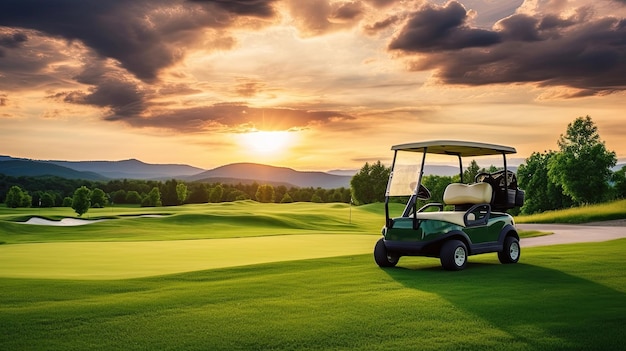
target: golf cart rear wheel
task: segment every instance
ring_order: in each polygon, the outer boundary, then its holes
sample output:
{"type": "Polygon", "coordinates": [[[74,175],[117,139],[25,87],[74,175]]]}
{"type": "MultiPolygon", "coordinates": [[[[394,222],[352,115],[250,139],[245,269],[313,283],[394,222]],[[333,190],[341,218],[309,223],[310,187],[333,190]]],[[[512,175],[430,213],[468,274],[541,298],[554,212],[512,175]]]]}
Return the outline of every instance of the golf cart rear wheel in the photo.
{"type": "Polygon", "coordinates": [[[468,254],[466,245],[462,241],[458,240],[450,240],[445,242],[440,251],[440,259],[442,267],[446,270],[455,271],[461,270],[465,268],[467,264],[467,260],[468,254]]]}
{"type": "Polygon", "coordinates": [[[498,256],[499,260],[502,264],[517,263],[520,257],[521,251],[518,239],[514,237],[510,236],[505,239],[503,249],[502,251],[498,252],[498,256]]]}
{"type": "Polygon", "coordinates": [[[381,267],[393,267],[397,264],[399,260],[399,256],[392,254],[388,252],[386,247],[382,238],[377,241],[374,250],[374,258],[376,263],[381,267]]]}

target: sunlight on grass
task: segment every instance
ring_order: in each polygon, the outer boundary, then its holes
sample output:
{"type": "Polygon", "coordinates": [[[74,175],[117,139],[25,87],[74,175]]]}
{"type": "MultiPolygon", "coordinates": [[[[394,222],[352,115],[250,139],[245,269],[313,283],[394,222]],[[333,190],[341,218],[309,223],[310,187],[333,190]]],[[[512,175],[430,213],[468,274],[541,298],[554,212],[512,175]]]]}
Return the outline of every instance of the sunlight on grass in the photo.
{"type": "Polygon", "coordinates": [[[319,235],[290,235],[243,238],[165,241],[120,242],[69,242],[18,244],[0,246],[0,277],[67,279],[115,279],[140,277],[263,263],[371,253],[378,236],[371,235],[319,235]]]}
{"type": "Polygon", "coordinates": [[[608,203],[585,206],[561,210],[551,211],[530,215],[517,216],[514,220],[518,223],[568,223],[573,224],[621,219],[626,219],[626,199],[608,203]]]}

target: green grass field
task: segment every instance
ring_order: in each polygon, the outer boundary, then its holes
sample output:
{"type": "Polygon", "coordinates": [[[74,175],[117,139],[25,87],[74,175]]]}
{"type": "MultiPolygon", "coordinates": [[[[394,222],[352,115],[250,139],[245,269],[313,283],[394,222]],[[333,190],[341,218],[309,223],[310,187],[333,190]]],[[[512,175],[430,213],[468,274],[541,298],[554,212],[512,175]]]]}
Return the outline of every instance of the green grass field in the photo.
{"type": "Polygon", "coordinates": [[[0,271],[0,350],[399,350],[567,350],[574,349],[605,350],[622,348],[623,325],[626,321],[626,274],[623,269],[626,239],[602,243],[563,245],[523,249],[520,264],[500,265],[495,253],[470,257],[468,269],[460,272],[442,271],[437,258],[402,258],[397,269],[379,269],[373,261],[371,251],[384,219],[381,205],[353,208],[343,205],[313,204],[268,205],[248,202],[150,209],[128,208],[107,208],[89,212],[89,218],[110,218],[112,220],[78,227],[50,227],[12,223],[36,215],[54,220],[73,215],[66,209],[43,210],[39,213],[0,208],[0,271]],[[147,213],[167,215],[159,218],[135,217],[147,213]],[[266,256],[261,262],[253,259],[261,252],[266,256]],[[226,250],[225,241],[234,245],[226,250]]]}

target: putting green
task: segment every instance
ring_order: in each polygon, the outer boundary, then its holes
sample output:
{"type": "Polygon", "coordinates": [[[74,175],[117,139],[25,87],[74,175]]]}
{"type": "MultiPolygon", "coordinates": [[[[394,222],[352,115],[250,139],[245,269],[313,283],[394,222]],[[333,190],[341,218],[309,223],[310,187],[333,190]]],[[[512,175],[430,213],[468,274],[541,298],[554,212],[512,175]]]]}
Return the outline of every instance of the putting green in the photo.
{"type": "Polygon", "coordinates": [[[64,279],[113,279],[132,278],[263,263],[339,256],[371,253],[379,235],[315,234],[312,235],[292,235],[243,238],[192,240],[124,242],[67,242],[0,245],[0,277],[64,279]]]}

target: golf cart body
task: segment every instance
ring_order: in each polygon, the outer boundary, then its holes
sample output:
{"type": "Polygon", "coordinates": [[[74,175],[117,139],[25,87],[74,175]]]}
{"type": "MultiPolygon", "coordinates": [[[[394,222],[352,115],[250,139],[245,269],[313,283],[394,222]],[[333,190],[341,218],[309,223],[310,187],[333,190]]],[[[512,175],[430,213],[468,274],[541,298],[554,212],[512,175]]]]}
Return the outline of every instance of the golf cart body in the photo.
{"type": "Polygon", "coordinates": [[[519,238],[513,219],[506,211],[523,204],[524,192],[517,187],[516,175],[507,169],[506,155],[517,152],[513,147],[482,143],[461,141],[437,140],[397,145],[393,146],[394,157],[386,193],[385,209],[386,221],[382,231],[383,237],[377,242],[374,252],[375,262],[382,267],[394,267],[401,256],[424,256],[440,258],[442,266],[448,270],[459,270],[465,268],[468,256],[482,253],[497,252],[501,263],[516,263],[520,256],[519,238]],[[428,203],[417,209],[418,200],[429,200],[431,193],[422,183],[425,162],[430,158],[441,159],[441,155],[458,159],[460,182],[448,185],[443,194],[443,203],[428,203]],[[463,179],[463,157],[502,156],[503,169],[493,173],[480,173],[473,179],[463,179]],[[395,218],[390,215],[390,201],[398,197],[408,199],[401,215],[395,218]]]}

